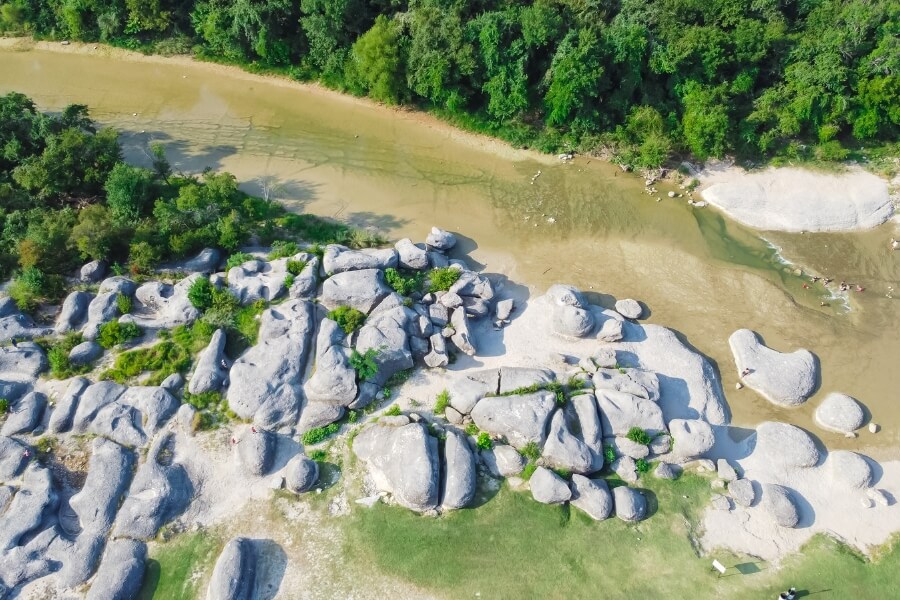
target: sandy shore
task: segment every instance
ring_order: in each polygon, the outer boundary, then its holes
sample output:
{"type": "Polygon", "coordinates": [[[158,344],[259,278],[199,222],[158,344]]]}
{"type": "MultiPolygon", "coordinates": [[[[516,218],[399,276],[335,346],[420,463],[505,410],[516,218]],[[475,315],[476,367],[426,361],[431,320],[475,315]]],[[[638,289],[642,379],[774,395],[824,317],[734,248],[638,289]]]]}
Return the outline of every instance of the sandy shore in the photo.
{"type": "Polygon", "coordinates": [[[796,168],[769,168],[752,173],[726,163],[711,162],[696,176],[701,183],[701,195],[708,202],[742,224],[761,230],[792,232],[812,231],[822,232],[854,231],[874,228],[889,220],[895,210],[887,181],[858,167],[854,167],[843,173],[825,173],[796,168]]]}

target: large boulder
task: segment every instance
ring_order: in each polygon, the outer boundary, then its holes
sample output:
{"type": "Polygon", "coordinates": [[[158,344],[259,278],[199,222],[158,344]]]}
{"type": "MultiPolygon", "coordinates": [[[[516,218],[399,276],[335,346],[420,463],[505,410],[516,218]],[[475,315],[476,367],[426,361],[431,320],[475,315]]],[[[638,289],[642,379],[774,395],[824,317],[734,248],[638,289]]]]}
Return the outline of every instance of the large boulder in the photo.
{"type": "Polygon", "coordinates": [[[147,556],[146,544],[139,541],[127,539],[117,539],[108,544],[97,573],[86,596],[86,600],[125,600],[137,597],[142,584],[147,556]]]}
{"type": "Polygon", "coordinates": [[[329,275],[350,271],[356,271],[370,269],[381,269],[394,268],[398,266],[398,252],[393,249],[376,249],[352,250],[344,246],[333,244],[326,247],[323,258],[323,265],[325,272],[329,275]]]}
{"type": "Polygon", "coordinates": [[[523,471],[527,463],[526,459],[514,447],[507,445],[495,445],[492,449],[482,450],[480,454],[482,461],[493,476],[498,477],[509,477],[517,475],[523,471]]]}
{"type": "Polygon", "coordinates": [[[556,284],[547,289],[546,295],[553,304],[561,306],[573,306],[578,308],[587,309],[589,305],[582,292],[573,286],[560,284],[556,284]]]}
{"type": "Polygon", "coordinates": [[[274,433],[257,427],[244,427],[242,431],[235,436],[237,459],[244,472],[250,475],[259,477],[267,474],[272,467],[277,449],[277,439],[274,433]]]}
{"type": "Polygon", "coordinates": [[[398,306],[370,316],[358,333],[356,344],[357,351],[363,354],[369,350],[376,351],[375,361],[378,367],[377,372],[372,381],[383,386],[391,376],[400,371],[412,368],[415,364],[410,345],[410,331],[417,313],[404,306],[398,306]]]}
{"type": "Polygon", "coordinates": [[[552,417],[547,438],[543,447],[542,456],[546,464],[553,468],[564,469],[576,473],[587,473],[592,471],[594,459],[590,449],[586,444],[571,433],[566,423],[565,415],[562,410],[557,410],[552,417]]]}
{"type": "Polygon", "coordinates": [[[553,332],[565,338],[582,338],[587,336],[593,331],[595,323],[592,313],[587,310],[573,306],[565,305],[553,307],[551,328],[553,332]]]}
{"type": "Polygon", "coordinates": [[[98,290],[98,294],[104,294],[108,293],[117,294],[121,294],[127,296],[132,296],[135,292],[137,286],[135,282],[127,277],[123,276],[113,276],[105,279],[100,283],[98,290]]]}
{"type": "Polygon", "coordinates": [[[416,245],[408,238],[404,238],[395,243],[395,249],[397,253],[399,265],[404,268],[412,270],[423,270],[429,267],[428,255],[426,250],[416,245]]]}
{"type": "Polygon", "coordinates": [[[393,291],[385,282],[383,272],[377,269],[364,269],[366,270],[351,271],[335,274],[324,281],[320,298],[321,303],[331,311],[340,306],[349,306],[363,312],[368,313],[379,303],[393,291]]]}
{"type": "Polygon", "coordinates": [[[842,450],[837,450],[829,453],[825,464],[831,479],[835,483],[849,489],[866,489],[871,487],[873,478],[872,468],[865,458],[854,452],[842,450]]]}
{"type": "Polygon", "coordinates": [[[318,287],[320,262],[317,256],[306,255],[305,265],[299,274],[295,275],[294,280],[289,291],[289,296],[294,299],[299,298],[310,299],[315,296],[318,287]]]}
{"type": "Polygon", "coordinates": [[[460,509],[469,505],[474,498],[476,487],[476,472],[474,455],[465,436],[457,430],[448,428],[442,463],[442,487],[440,504],[443,509],[460,509]]]}
{"type": "Polygon", "coordinates": [[[299,299],[288,301],[268,309],[262,315],[258,342],[235,361],[229,373],[230,383],[227,393],[228,406],[242,419],[251,419],[261,426],[266,427],[296,423],[303,400],[301,384],[314,330],[313,317],[313,304],[299,299]]]}
{"type": "Polygon", "coordinates": [[[358,434],[353,443],[353,452],[368,465],[371,475],[379,489],[391,493],[399,504],[417,512],[423,512],[437,508],[439,498],[439,466],[437,440],[429,435],[424,425],[420,423],[411,423],[397,427],[376,423],[365,428],[358,434]]]}
{"type": "Polygon", "coordinates": [[[198,356],[195,367],[188,386],[188,391],[192,394],[199,394],[207,392],[221,390],[228,376],[227,362],[225,358],[225,352],[226,336],[224,330],[219,329],[214,332],[209,344],[198,356]]]}
{"type": "Polygon", "coordinates": [[[838,393],[829,393],[817,408],[815,412],[815,421],[821,427],[827,430],[839,433],[851,433],[863,426],[865,419],[865,414],[861,405],[854,399],[846,394],[838,393]]]}
{"type": "Polygon", "coordinates": [[[87,320],[82,330],[83,337],[88,340],[93,340],[99,335],[99,331],[102,325],[112,320],[116,319],[119,315],[117,300],[119,294],[116,290],[97,294],[89,304],[87,314],[87,320]]]}
{"type": "Polygon", "coordinates": [[[452,380],[449,391],[450,399],[450,405],[461,414],[469,414],[479,400],[488,395],[495,395],[499,393],[500,369],[488,369],[486,370],[465,372],[452,380]]]}
{"type": "Polygon", "coordinates": [[[216,248],[204,248],[194,257],[181,264],[179,270],[189,273],[197,273],[207,275],[215,272],[221,260],[221,254],[216,248]]]}
{"type": "Polygon", "coordinates": [[[48,426],[48,430],[52,433],[61,433],[71,429],[81,395],[90,386],[90,381],[84,378],[78,377],[72,379],[67,387],[65,392],[61,398],[56,403],[50,415],[48,426]]]}
{"type": "Polygon", "coordinates": [[[592,461],[590,472],[599,471],[604,466],[603,431],[596,399],[593,393],[587,392],[574,395],[566,407],[567,415],[570,419],[570,428],[575,434],[590,450],[592,461]]]}
{"type": "Polygon", "coordinates": [[[557,504],[568,501],[571,497],[572,493],[566,481],[550,470],[539,466],[535,470],[530,479],[530,488],[534,499],[538,502],[546,504],[557,504]]]}
{"type": "Polygon", "coordinates": [[[303,493],[311,490],[315,485],[319,476],[319,472],[318,463],[310,458],[303,454],[298,454],[287,463],[285,470],[285,485],[287,489],[296,493],[303,493]]]}
{"type": "Polygon", "coordinates": [[[216,562],[210,581],[207,594],[207,600],[252,600],[254,596],[257,557],[251,542],[245,538],[238,537],[229,541],[225,546],[216,562]]]}
{"type": "Polygon", "coordinates": [[[572,505],[586,513],[594,520],[605,520],[611,515],[613,508],[613,500],[612,495],[605,480],[601,479],[590,479],[580,474],[573,474],[570,484],[572,505]]]}
{"type": "Polygon", "coordinates": [[[200,314],[199,310],[193,306],[188,297],[188,290],[203,275],[195,274],[181,280],[174,285],[167,284],[156,281],[147,282],[136,289],[135,297],[139,301],[133,313],[121,317],[120,322],[132,322],[141,327],[155,329],[159,328],[170,329],[180,325],[186,325],[199,318],[200,314]]]}
{"type": "Polygon", "coordinates": [[[743,382],[774,404],[786,407],[796,406],[806,401],[816,389],[818,382],[818,360],[809,350],[800,349],[790,353],[782,353],[769,348],[762,343],[756,333],[747,329],[734,331],[729,340],[739,374],[748,373],[740,376],[743,382]]]}
{"type": "MultiPolygon", "coordinates": [[[[345,407],[338,405],[325,404],[317,402],[308,402],[303,406],[300,418],[296,428],[299,433],[304,433],[310,430],[333,423],[341,419],[344,415],[346,411],[345,407]]],[[[353,406],[353,408],[363,408],[360,406],[353,406]]],[[[374,392],[372,396],[374,399],[374,392]]]]}
{"type": "Polygon", "coordinates": [[[357,395],[356,371],[349,365],[350,352],[349,343],[345,342],[344,332],[336,322],[330,319],[323,319],[320,324],[316,347],[315,371],[305,385],[304,390],[309,401],[346,406],[352,403],[357,395]]]}
{"type": "Polygon", "coordinates": [[[0,342],[7,342],[14,339],[19,340],[28,339],[32,339],[53,334],[53,328],[35,326],[33,321],[29,316],[22,314],[13,314],[0,318],[0,342]]]}
{"type": "Polygon", "coordinates": [[[464,270],[457,281],[452,284],[447,293],[458,294],[466,304],[466,298],[477,298],[486,302],[493,299],[494,293],[493,287],[489,279],[472,271],[464,270]]]}
{"type": "Polygon", "coordinates": [[[161,463],[161,450],[171,442],[173,434],[167,432],[156,439],[148,452],[146,460],[138,469],[131,484],[128,495],[122,505],[115,522],[115,537],[127,537],[136,539],[149,540],[155,537],[162,526],[183,512],[189,505],[193,496],[193,486],[187,472],[183,466],[177,463],[165,465],[161,463]]]}
{"type": "Polygon", "coordinates": [[[286,257],[269,262],[258,260],[251,260],[230,269],[227,274],[228,286],[230,290],[239,300],[242,305],[248,305],[258,300],[272,301],[280,296],[285,290],[285,281],[288,275],[286,257]]]}
{"type": "Polygon", "coordinates": [[[621,520],[629,522],[643,520],[647,515],[647,502],[645,497],[637,491],[631,488],[624,486],[619,486],[613,489],[614,504],[616,516],[621,520]]]}
{"type": "Polygon", "coordinates": [[[31,433],[40,423],[44,411],[47,405],[47,399],[45,395],[39,392],[30,392],[10,405],[8,415],[0,431],[0,435],[9,436],[18,434],[31,433]]]}
{"type": "Polygon", "coordinates": [[[774,484],[762,484],[762,494],[760,506],[779,526],[789,528],[796,527],[799,522],[799,513],[796,504],[787,488],[774,484]]]}
{"type": "Polygon", "coordinates": [[[750,507],[756,499],[756,493],[753,484],[749,479],[739,479],[728,483],[728,493],[735,503],[744,507],[750,507]]]}
{"type": "Polygon", "coordinates": [[[53,512],[57,506],[58,498],[54,488],[51,472],[47,469],[33,464],[26,468],[23,478],[23,482],[4,513],[0,514],[0,555],[18,544],[22,538],[38,531],[46,516],[53,512]]]}
{"type": "Polygon", "coordinates": [[[33,342],[23,342],[14,347],[10,346],[0,348],[0,373],[14,373],[25,378],[33,380],[48,367],[48,361],[42,348],[33,342]]]}
{"type": "Polygon", "coordinates": [[[95,438],[92,443],[91,454],[87,476],[81,490],[70,499],[69,504],[77,517],[82,531],[103,536],[110,530],[119,508],[121,499],[126,490],[131,477],[134,460],[134,454],[116,443],[103,438],[95,438]]]}
{"type": "Polygon", "coordinates": [[[715,435],[710,425],[702,420],[672,419],[669,423],[669,432],[673,441],[673,453],[679,460],[686,461],[704,456],[715,445],[715,435]]]}
{"type": "Polygon", "coordinates": [[[29,457],[27,455],[28,447],[13,438],[4,436],[0,436],[0,482],[4,482],[12,480],[18,477],[24,470],[29,461],[29,457]]]}
{"type": "Polygon", "coordinates": [[[520,449],[533,442],[542,448],[546,436],[547,424],[556,406],[555,395],[547,390],[529,394],[512,396],[491,396],[481,399],[471,411],[471,418],[480,429],[493,435],[505,437],[513,447],[520,449]]]}
{"type": "Polygon", "coordinates": [[[453,248],[456,244],[456,238],[454,234],[433,226],[426,238],[426,244],[431,248],[443,251],[447,251],[453,248]]]}
{"type": "Polygon", "coordinates": [[[465,354],[472,356],[476,355],[477,350],[470,336],[469,320],[465,308],[456,308],[451,312],[450,322],[453,332],[450,338],[456,348],[465,354]]]}
{"type": "Polygon", "coordinates": [[[661,408],[658,404],[650,400],[629,394],[610,390],[596,390],[596,397],[600,412],[600,417],[603,430],[606,435],[612,435],[625,436],[631,427],[638,427],[644,430],[652,436],[665,430],[665,425],[661,408]]]}
{"type": "Polygon", "coordinates": [[[78,329],[83,323],[87,316],[88,307],[93,297],[90,293],[82,291],[72,291],[66,298],[63,303],[59,314],[56,320],[55,330],[57,334],[61,334],[78,329]]]}
{"type": "Polygon", "coordinates": [[[79,273],[81,281],[88,283],[96,283],[102,279],[106,272],[106,265],[105,261],[99,260],[93,260],[82,266],[79,273]]]}
{"type": "Polygon", "coordinates": [[[68,357],[71,364],[76,366],[89,364],[101,357],[105,349],[97,343],[93,341],[85,341],[73,347],[70,351],[68,357]]]}
{"type": "Polygon", "coordinates": [[[657,374],[653,372],[635,368],[620,371],[617,369],[600,367],[591,379],[596,389],[612,390],[630,394],[656,402],[660,400],[660,384],[657,374]]]}
{"type": "Polygon", "coordinates": [[[501,367],[500,372],[499,394],[521,393],[523,390],[537,386],[544,387],[545,385],[555,381],[555,376],[553,372],[547,369],[516,367],[501,367]]]}
{"type": "Polygon", "coordinates": [[[126,387],[111,381],[101,381],[89,385],[81,391],[72,423],[73,430],[78,433],[87,433],[88,429],[100,410],[116,401],[125,391],[126,387]]]}
{"type": "Polygon", "coordinates": [[[812,438],[806,432],[799,428],[789,424],[773,422],[765,422],[757,426],[755,445],[752,455],[768,464],[791,468],[806,468],[815,466],[819,460],[819,452],[812,438]]]}

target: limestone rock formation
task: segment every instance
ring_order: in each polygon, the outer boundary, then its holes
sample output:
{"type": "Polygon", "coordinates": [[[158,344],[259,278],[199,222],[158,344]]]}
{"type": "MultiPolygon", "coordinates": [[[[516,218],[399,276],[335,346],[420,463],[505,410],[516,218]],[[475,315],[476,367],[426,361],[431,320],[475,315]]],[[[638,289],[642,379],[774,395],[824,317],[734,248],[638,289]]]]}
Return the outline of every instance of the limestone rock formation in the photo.
{"type": "Polygon", "coordinates": [[[623,316],[629,319],[639,319],[643,313],[643,309],[640,304],[640,303],[632,299],[622,299],[615,302],[615,310],[623,316]]]}
{"type": "Polygon", "coordinates": [[[455,429],[447,429],[442,465],[442,480],[440,504],[443,509],[460,509],[469,505],[474,498],[476,487],[476,472],[474,455],[464,435],[455,429]]]}
{"type": "Polygon", "coordinates": [[[471,412],[472,419],[479,428],[495,436],[505,437],[513,447],[521,449],[530,443],[536,443],[540,448],[544,444],[547,428],[547,424],[556,405],[554,393],[546,391],[540,391],[529,394],[512,396],[491,396],[480,399],[471,412]]]}
{"type": "Polygon", "coordinates": [[[498,477],[509,477],[517,475],[522,472],[527,463],[526,459],[514,448],[508,445],[494,445],[493,449],[482,450],[480,454],[482,461],[493,476],[498,477]]]}
{"type": "Polygon", "coordinates": [[[815,466],[819,460],[819,452],[811,437],[801,429],[790,424],[771,422],[764,422],[757,427],[755,447],[753,451],[754,457],[758,457],[770,463],[790,468],[794,467],[805,468],[815,466]]]}
{"type": "Polygon", "coordinates": [[[288,275],[286,258],[269,261],[251,260],[230,269],[227,276],[228,286],[230,290],[238,299],[242,305],[248,305],[258,300],[272,301],[280,296],[285,290],[285,281],[288,275]]]}
{"type": "Polygon", "coordinates": [[[815,410],[815,421],[822,428],[839,433],[851,433],[864,425],[865,415],[862,406],[854,399],[846,394],[836,393],[829,393],[815,410]]]}
{"type": "Polygon", "coordinates": [[[637,491],[631,488],[624,486],[619,486],[613,489],[613,494],[615,513],[618,518],[624,521],[639,521],[643,519],[647,516],[647,502],[645,497],[637,491]]]}
{"type": "Polygon", "coordinates": [[[368,314],[374,307],[392,292],[385,282],[383,272],[375,268],[355,271],[347,271],[333,275],[324,281],[320,298],[321,303],[331,311],[340,306],[349,306],[368,314]]]}
{"type": "Polygon", "coordinates": [[[79,329],[87,317],[88,307],[93,297],[89,292],[81,291],[72,291],[66,298],[63,303],[59,314],[56,320],[55,330],[57,334],[63,334],[67,332],[79,329]]]}
{"type": "Polygon", "coordinates": [[[832,481],[849,489],[866,489],[871,487],[873,476],[871,467],[864,457],[854,452],[842,450],[837,450],[829,453],[825,464],[832,481]]]}
{"type": "Polygon", "coordinates": [[[447,251],[453,248],[456,244],[456,237],[451,233],[433,226],[426,238],[426,244],[431,248],[442,251],[447,251]]]}
{"type": "Polygon", "coordinates": [[[707,422],[701,420],[671,419],[669,423],[669,432],[672,438],[674,447],[673,453],[680,460],[684,461],[702,457],[712,448],[715,442],[715,437],[711,427],[707,422]]]}
{"type": "Polygon", "coordinates": [[[739,374],[748,370],[747,374],[741,376],[743,382],[774,404],[787,407],[796,406],[803,403],[815,391],[818,381],[818,360],[809,350],[800,349],[790,353],[782,353],[766,347],[754,332],[746,329],[741,329],[733,333],[729,340],[739,374]]]}
{"type": "Polygon", "coordinates": [[[303,454],[298,454],[287,463],[285,470],[285,484],[287,489],[296,493],[303,493],[311,490],[315,485],[319,476],[319,472],[318,463],[310,458],[303,454]]]}
{"type": "Polygon", "coordinates": [[[594,520],[604,520],[610,517],[613,509],[613,498],[605,479],[591,479],[578,474],[573,474],[570,484],[571,492],[571,504],[586,513],[594,520]]]}
{"type": "Polygon", "coordinates": [[[542,456],[546,464],[553,468],[565,469],[574,473],[587,473],[592,472],[594,460],[591,450],[585,443],[576,437],[569,431],[563,411],[557,410],[552,417],[547,438],[543,447],[542,456]]]}
{"type": "Polygon", "coordinates": [[[228,375],[227,362],[225,358],[225,348],[226,338],[225,333],[221,328],[214,332],[209,344],[197,357],[196,364],[188,386],[188,391],[192,394],[199,394],[212,391],[218,391],[224,384],[228,375]]]}
{"type": "Polygon", "coordinates": [[[650,400],[622,392],[601,389],[596,391],[596,396],[600,412],[601,421],[604,434],[625,436],[631,427],[639,427],[652,436],[665,431],[665,425],[661,408],[658,404],[650,400]]]}
{"type": "Polygon", "coordinates": [[[572,493],[566,481],[550,470],[539,466],[535,470],[530,479],[530,486],[533,498],[538,502],[545,504],[557,504],[568,501],[571,497],[572,493]]]}
{"type": "Polygon", "coordinates": [[[774,484],[763,484],[760,506],[779,526],[790,528],[796,527],[799,522],[799,514],[795,503],[789,490],[782,486],[774,484]]]}
{"type": "Polygon", "coordinates": [[[207,594],[207,600],[253,600],[256,575],[256,554],[249,540],[238,537],[229,541],[225,546],[216,562],[210,581],[207,594]]]}
{"type": "Polygon", "coordinates": [[[143,581],[147,552],[146,544],[139,541],[127,539],[117,539],[108,544],[97,573],[86,596],[86,600],[123,600],[137,597],[139,591],[143,581]]]}

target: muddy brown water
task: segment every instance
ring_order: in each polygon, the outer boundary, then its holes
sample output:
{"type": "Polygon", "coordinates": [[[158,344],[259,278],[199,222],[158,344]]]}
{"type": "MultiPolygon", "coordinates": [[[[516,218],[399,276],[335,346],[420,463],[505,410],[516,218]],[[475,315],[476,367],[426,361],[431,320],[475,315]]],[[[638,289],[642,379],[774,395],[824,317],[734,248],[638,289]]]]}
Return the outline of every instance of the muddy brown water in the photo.
{"type": "Polygon", "coordinates": [[[235,69],[176,60],[139,57],[101,48],[70,51],[0,48],[0,92],[19,91],[32,97],[43,109],[57,109],[69,103],[87,103],[94,118],[125,132],[122,138],[129,160],[145,162],[148,142],[162,141],[176,169],[194,173],[208,167],[232,171],[247,190],[259,194],[265,187],[291,208],[340,219],[396,237],[423,240],[432,223],[460,234],[460,249],[487,273],[502,273],[538,294],[555,281],[570,283],[597,294],[593,299],[607,305],[616,298],[632,297],[644,301],[652,312],[648,320],[674,328],[719,366],[735,425],[753,425],[767,419],[787,420],[809,429],[829,446],[856,449],[883,458],[899,456],[900,420],[898,317],[900,313],[900,254],[887,248],[895,224],[864,233],[800,235],[755,232],[728,220],[712,209],[696,209],[665,196],[666,186],[660,186],[661,203],[643,193],[643,181],[601,161],[579,158],[569,164],[457,132],[420,114],[391,110],[310,87],[247,74],[235,69]],[[822,383],[815,397],[794,411],[775,407],[749,390],[735,391],[737,376],[726,338],[741,326],[760,332],[768,344],[782,351],[805,346],[821,360],[822,383]],[[830,390],[848,393],[866,405],[883,431],[874,435],[863,429],[855,441],[821,431],[812,422],[813,409],[830,390]],[[866,285],[867,292],[850,294],[849,303],[826,297],[818,285],[805,290],[795,268],[866,285]],[[887,298],[889,285],[898,291],[887,298]]]}

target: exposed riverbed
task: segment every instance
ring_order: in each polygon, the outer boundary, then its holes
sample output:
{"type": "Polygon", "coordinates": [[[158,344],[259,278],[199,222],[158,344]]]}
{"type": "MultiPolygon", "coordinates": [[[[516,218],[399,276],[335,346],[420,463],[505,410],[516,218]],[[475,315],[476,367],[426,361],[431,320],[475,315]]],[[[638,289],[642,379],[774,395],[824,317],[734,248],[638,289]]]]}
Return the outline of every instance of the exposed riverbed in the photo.
{"type": "Polygon", "coordinates": [[[462,247],[490,273],[503,273],[540,294],[554,281],[618,297],[644,300],[653,312],[649,320],[675,328],[719,365],[735,424],[751,425],[769,419],[791,421],[826,439],[829,446],[855,449],[881,457],[897,455],[900,421],[895,368],[900,349],[896,328],[900,314],[900,252],[891,252],[887,240],[898,235],[892,222],[867,233],[839,234],[760,234],[726,219],[711,209],[692,208],[682,199],[669,199],[660,185],[661,202],[643,193],[643,181],[605,163],[580,157],[570,164],[455,131],[423,115],[391,110],[312,87],[247,74],[235,69],[171,59],[136,56],[104,48],[56,46],[52,49],[0,49],[0,93],[16,90],[32,97],[43,109],[56,109],[70,103],[88,104],[95,119],[126,132],[123,138],[129,160],[144,161],[148,142],[161,141],[176,169],[193,172],[209,167],[232,171],[250,192],[259,193],[264,185],[290,207],[375,228],[389,236],[421,239],[432,223],[459,233],[462,247]],[[804,406],[793,411],[777,408],[749,390],[735,391],[736,371],[726,339],[740,327],[755,329],[778,351],[806,347],[820,356],[823,376],[820,391],[804,406]],[[849,393],[867,406],[884,431],[851,440],[819,431],[810,418],[819,400],[832,390],[849,393]],[[819,286],[803,289],[804,280],[782,261],[867,287],[864,293],[851,293],[848,302],[827,297],[819,286]],[[886,296],[891,285],[897,290],[893,299],[886,296]]]}

